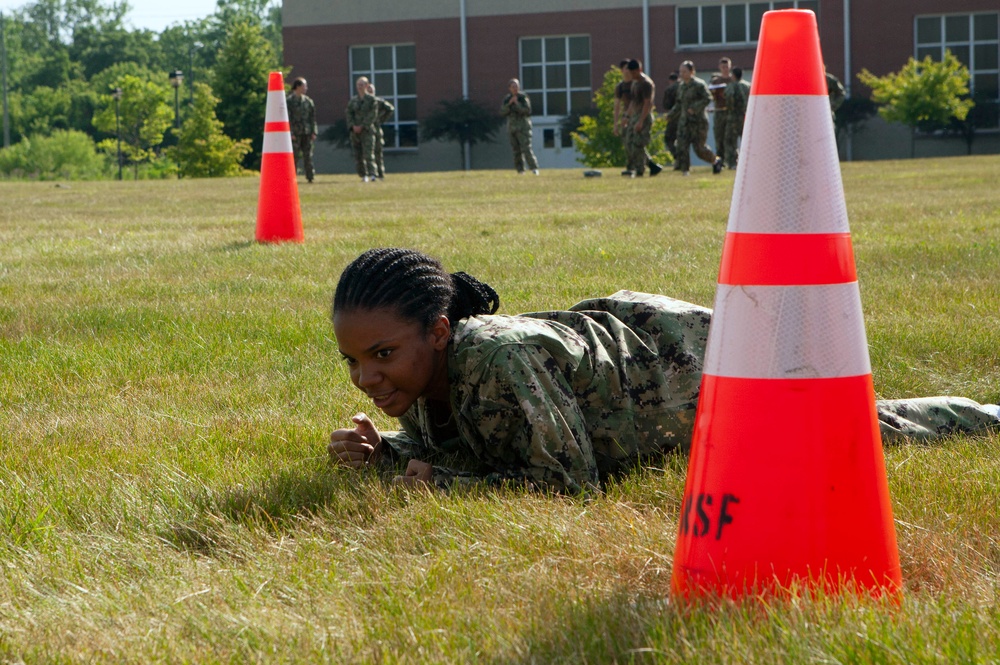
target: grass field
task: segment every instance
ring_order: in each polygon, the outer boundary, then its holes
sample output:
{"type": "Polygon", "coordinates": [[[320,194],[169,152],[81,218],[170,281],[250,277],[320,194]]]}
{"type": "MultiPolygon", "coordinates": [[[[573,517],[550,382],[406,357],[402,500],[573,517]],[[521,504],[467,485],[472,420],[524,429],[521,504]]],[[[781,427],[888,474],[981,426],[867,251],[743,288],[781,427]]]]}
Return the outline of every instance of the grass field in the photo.
{"type": "MultiPolygon", "coordinates": [[[[954,438],[938,446],[903,445],[885,451],[906,590],[898,607],[850,597],[678,606],[667,599],[685,462],[681,456],[617,482],[591,502],[512,491],[450,495],[403,492],[376,475],[331,469],[324,449],[329,432],[366,406],[338,357],[327,310],[342,266],[369,246],[398,245],[421,248],[497,287],[503,313],[559,308],[622,288],[663,293],[711,307],[733,184],[732,171],[713,178],[705,168],[684,179],[668,172],[653,180],[583,179],[580,170],[543,172],[538,178],[491,172],[391,175],[385,183],[363,184],[352,176],[323,176],[300,190],[306,243],[264,246],[253,242],[258,180],[0,184],[0,662],[486,662],[921,663],[996,662],[1000,651],[1000,436],[954,438]]],[[[994,157],[844,164],[844,180],[877,392],[886,398],[956,393],[989,403],[1000,400],[1000,160],[994,157]]]]}

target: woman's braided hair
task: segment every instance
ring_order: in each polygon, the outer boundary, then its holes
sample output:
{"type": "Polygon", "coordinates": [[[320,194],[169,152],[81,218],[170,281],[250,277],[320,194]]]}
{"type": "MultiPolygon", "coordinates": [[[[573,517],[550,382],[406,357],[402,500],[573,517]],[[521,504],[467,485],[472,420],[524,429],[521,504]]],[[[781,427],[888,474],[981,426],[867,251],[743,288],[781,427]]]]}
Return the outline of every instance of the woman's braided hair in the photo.
{"type": "Polygon", "coordinates": [[[448,274],[438,260],[416,250],[397,248],[375,248],[365,252],[347,266],[339,278],[333,301],[333,313],[363,309],[370,310],[385,308],[395,310],[404,318],[420,323],[426,330],[442,315],[446,315],[452,324],[469,316],[495,313],[499,306],[499,296],[490,286],[463,272],[448,274]]]}

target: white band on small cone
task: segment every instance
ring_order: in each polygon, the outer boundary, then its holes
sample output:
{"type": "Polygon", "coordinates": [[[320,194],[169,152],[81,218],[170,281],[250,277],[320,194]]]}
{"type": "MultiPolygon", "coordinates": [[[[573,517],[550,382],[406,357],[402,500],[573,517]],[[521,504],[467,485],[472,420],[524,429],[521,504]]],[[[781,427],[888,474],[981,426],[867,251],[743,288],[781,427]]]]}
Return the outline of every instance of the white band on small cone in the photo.
{"type": "Polygon", "coordinates": [[[794,234],[849,233],[849,226],[828,97],[751,95],[748,106],[741,157],[753,168],[741,168],[737,173],[728,224],[729,232],[794,234]]]}
{"type": "Polygon", "coordinates": [[[288,117],[285,94],[281,91],[268,91],[267,96],[265,122],[288,122],[288,117]]]}
{"type": "Polygon", "coordinates": [[[871,373],[858,282],[840,284],[799,286],[749,286],[719,285],[706,352],[704,373],[719,376],[762,379],[829,378],[866,375],[871,373]]]}

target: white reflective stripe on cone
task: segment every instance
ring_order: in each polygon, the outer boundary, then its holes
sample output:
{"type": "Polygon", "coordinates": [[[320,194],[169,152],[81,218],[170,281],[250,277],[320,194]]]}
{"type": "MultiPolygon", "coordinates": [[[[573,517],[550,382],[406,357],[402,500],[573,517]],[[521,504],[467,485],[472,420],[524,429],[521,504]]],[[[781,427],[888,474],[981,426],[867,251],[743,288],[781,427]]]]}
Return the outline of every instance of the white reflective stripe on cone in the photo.
{"type": "Polygon", "coordinates": [[[288,118],[285,94],[281,91],[269,91],[267,94],[267,102],[265,118],[266,122],[287,122],[288,118]]]}
{"type": "Polygon", "coordinates": [[[871,374],[858,282],[840,284],[800,286],[759,286],[719,285],[707,345],[704,373],[718,376],[769,379],[806,378],[831,378],[871,374]]]}
{"type": "Polygon", "coordinates": [[[786,96],[750,95],[740,159],[742,164],[751,164],[753,168],[738,169],[727,231],[753,233],[848,233],[848,220],[828,96],[786,96]]]}
{"type": "Polygon", "coordinates": [[[263,140],[262,154],[273,153],[292,153],[293,151],[290,132],[286,131],[278,132],[265,132],[263,140]]]}

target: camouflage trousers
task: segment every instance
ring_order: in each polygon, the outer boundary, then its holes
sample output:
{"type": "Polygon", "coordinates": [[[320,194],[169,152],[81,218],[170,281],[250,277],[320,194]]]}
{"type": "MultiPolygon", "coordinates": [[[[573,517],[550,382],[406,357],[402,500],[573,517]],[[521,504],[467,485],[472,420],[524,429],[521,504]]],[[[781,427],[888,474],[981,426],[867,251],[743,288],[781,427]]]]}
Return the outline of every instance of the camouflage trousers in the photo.
{"type": "Polygon", "coordinates": [[[377,168],[375,164],[375,154],[376,134],[364,128],[359,134],[352,131],[350,135],[356,170],[359,177],[373,177],[377,176],[377,168]]]}
{"type": "Polygon", "coordinates": [[[676,143],[675,164],[675,169],[683,171],[690,171],[690,149],[694,150],[697,156],[710,164],[714,162],[716,155],[706,144],[708,132],[708,124],[704,121],[682,120],[678,127],[678,135],[676,143]]]}
{"type": "Polygon", "coordinates": [[[728,125],[728,114],[725,109],[722,110],[716,110],[714,114],[713,127],[713,135],[715,143],[715,152],[718,157],[725,159],[725,141],[728,125]]]}
{"type": "Polygon", "coordinates": [[[626,154],[626,169],[633,172],[637,176],[643,175],[646,165],[651,160],[646,148],[652,139],[650,130],[651,118],[647,119],[640,131],[634,131],[634,120],[630,118],[623,138],[626,154]]]}
{"type": "Polygon", "coordinates": [[[676,120],[668,120],[664,135],[664,140],[666,149],[676,163],[676,143],[678,131],[677,130],[678,124],[676,120]]]}
{"type": "Polygon", "coordinates": [[[726,132],[724,144],[724,153],[723,158],[727,166],[734,167],[737,165],[739,153],[739,141],[742,137],[744,122],[744,117],[730,114],[726,126],[726,132]]]}
{"type": "Polygon", "coordinates": [[[527,163],[527,168],[533,170],[538,169],[538,163],[532,149],[532,133],[530,129],[524,129],[508,132],[513,153],[515,167],[518,173],[524,172],[525,168],[525,163],[527,163]]]}
{"type": "Polygon", "coordinates": [[[313,142],[311,134],[300,135],[292,134],[292,141],[293,151],[296,167],[301,160],[303,164],[303,169],[307,180],[311,182],[314,178],[313,155],[313,142]]]}
{"type": "Polygon", "coordinates": [[[377,177],[384,178],[384,158],[383,153],[385,141],[384,138],[384,134],[380,126],[376,130],[376,135],[374,153],[374,161],[377,177]]]}
{"type": "Polygon", "coordinates": [[[876,400],[876,406],[883,443],[898,443],[907,440],[928,441],[959,433],[983,433],[1000,430],[1000,417],[988,407],[966,398],[946,396],[891,400],[876,400]]]}

